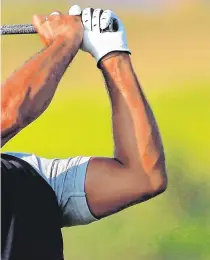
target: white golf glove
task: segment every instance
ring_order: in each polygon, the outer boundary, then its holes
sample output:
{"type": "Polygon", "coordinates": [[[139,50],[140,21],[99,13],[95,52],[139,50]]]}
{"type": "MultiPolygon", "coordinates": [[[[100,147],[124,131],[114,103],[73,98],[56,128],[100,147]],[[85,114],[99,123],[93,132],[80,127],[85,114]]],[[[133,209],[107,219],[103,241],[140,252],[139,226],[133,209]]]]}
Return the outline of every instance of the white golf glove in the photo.
{"type": "MultiPolygon", "coordinates": [[[[90,53],[96,60],[98,64],[102,58],[109,53],[115,51],[119,51],[126,52],[130,53],[127,43],[126,34],[124,27],[121,21],[112,11],[108,10],[104,11],[100,9],[85,8],[82,12],[82,20],[84,27],[84,34],[83,41],[81,49],[86,52],[90,53]]],[[[69,11],[69,15],[79,15],[81,12],[81,8],[77,6],[73,6],[69,11]]]]}

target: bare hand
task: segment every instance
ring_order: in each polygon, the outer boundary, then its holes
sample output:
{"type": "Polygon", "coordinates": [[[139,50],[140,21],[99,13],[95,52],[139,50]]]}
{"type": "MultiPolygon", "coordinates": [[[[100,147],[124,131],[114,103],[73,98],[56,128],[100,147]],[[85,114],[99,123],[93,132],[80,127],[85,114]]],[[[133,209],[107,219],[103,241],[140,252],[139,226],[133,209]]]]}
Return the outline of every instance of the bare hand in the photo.
{"type": "Polygon", "coordinates": [[[54,11],[50,16],[46,16],[34,15],[33,18],[33,24],[41,39],[44,43],[47,46],[51,45],[54,40],[58,39],[70,41],[75,41],[75,45],[76,44],[80,45],[82,41],[83,37],[83,33],[84,31],[80,16],[64,15],[58,11],[54,11]]]}

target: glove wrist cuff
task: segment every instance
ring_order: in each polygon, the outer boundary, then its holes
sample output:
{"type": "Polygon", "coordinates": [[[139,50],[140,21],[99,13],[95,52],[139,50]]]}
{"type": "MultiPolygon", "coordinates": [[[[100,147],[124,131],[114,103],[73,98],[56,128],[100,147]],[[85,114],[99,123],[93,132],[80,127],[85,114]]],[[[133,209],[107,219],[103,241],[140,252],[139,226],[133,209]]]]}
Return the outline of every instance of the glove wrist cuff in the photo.
{"type": "Polygon", "coordinates": [[[117,56],[121,54],[119,53],[127,53],[131,55],[131,53],[129,49],[121,50],[117,49],[119,50],[116,50],[110,51],[100,57],[101,58],[96,59],[97,63],[97,66],[100,70],[101,68],[101,62],[112,58],[117,56]]]}
{"type": "Polygon", "coordinates": [[[122,52],[120,51],[130,52],[130,50],[126,47],[122,47],[116,46],[118,47],[112,47],[110,48],[109,46],[109,49],[105,49],[100,51],[95,55],[94,54],[96,61],[97,62],[103,58],[103,57],[112,52],[122,52]]]}

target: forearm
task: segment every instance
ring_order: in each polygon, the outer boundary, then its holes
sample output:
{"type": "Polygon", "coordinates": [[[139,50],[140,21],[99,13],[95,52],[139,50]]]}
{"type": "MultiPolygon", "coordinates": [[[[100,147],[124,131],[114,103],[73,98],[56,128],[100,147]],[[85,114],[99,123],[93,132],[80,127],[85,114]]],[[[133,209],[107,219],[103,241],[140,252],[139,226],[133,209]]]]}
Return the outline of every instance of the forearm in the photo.
{"type": "Polygon", "coordinates": [[[156,171],[160,172],[165,171],[164,156],[164,152],[158,128],[152,111],[145,97],[132,68],[129,55],[125,54],[121,54],[117,56],[102,62],[102,71],[104,75],[111,100],[113,115],[113,127],[115,150],[115,158],[127,167],[135,169],[141,168],[145,173],[149,174],[156,171]]]}
{"type": "Polygon", "coordinates": [[[2,110],[1,127],[2,146],[14,135],[41,115],[51,102],[59,82],[65,71],[79,49],[79,44],[76,44],[71,41],[67,41],[62,39],[57,39],[47,48],[35,56],[22,67],[13,74],[2,86],[2,97],[1,106],[2,110]]]}

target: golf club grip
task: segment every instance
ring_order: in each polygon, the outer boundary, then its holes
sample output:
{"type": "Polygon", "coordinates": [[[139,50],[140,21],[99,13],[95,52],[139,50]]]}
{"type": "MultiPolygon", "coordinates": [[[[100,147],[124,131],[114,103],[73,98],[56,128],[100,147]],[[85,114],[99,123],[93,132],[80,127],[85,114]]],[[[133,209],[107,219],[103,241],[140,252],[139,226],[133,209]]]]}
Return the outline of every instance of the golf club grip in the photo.
{"type": "Polygon", "coordinates": [[[14,34],[12,35],[19,34],[33,34],[37,33],[35,29],[32,24],[16,24],[12,25],[2,25],[0,28],[0,35],[10,35],[14,34]]]}

